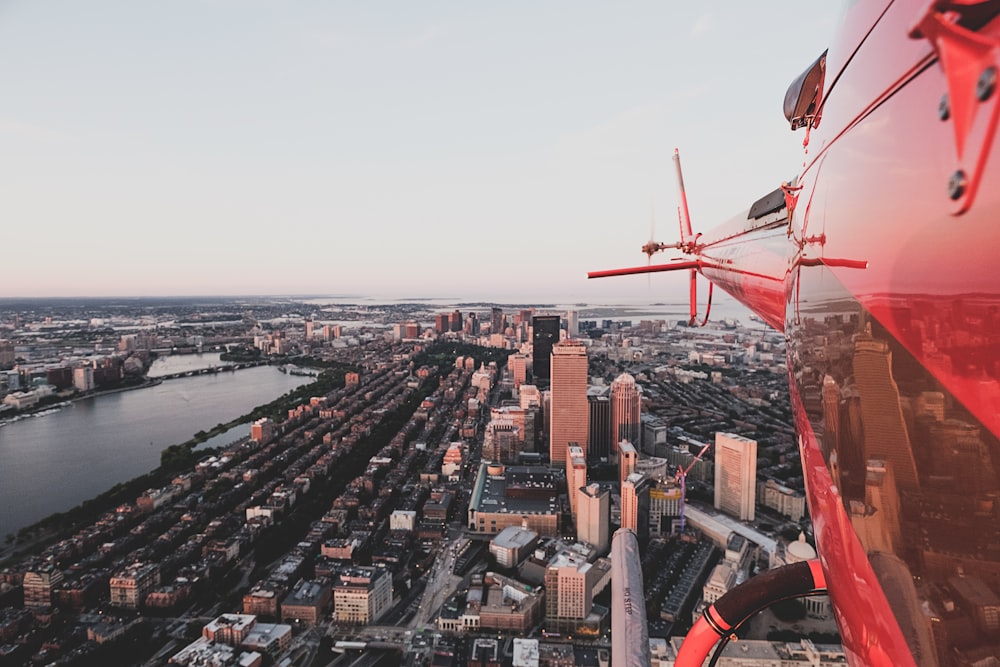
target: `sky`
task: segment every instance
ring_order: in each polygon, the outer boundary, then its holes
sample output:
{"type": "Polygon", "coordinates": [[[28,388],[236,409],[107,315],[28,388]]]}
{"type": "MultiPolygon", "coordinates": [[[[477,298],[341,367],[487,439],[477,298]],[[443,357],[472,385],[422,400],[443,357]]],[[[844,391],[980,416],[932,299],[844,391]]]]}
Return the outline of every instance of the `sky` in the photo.
{"type": "Polygon", "coordinates": [[[684,299],[686,280],[672,274],[587,281],[586,271],[646,264],[640,249],[654,229],[657,241],[677,241],[677,187],[671,155],[680,148],[693,226],[706,230],[734,216],[802,169],[802,132],[791,133],[781,111],[786,87],[827,48],[840,16],[839,5],[827,2],[586,2],[365,2],[246,0],[111,1],[7,0],[0,3],[0,297],[303,294],[583,300],[648,294],[651,300],[684,299]]]}

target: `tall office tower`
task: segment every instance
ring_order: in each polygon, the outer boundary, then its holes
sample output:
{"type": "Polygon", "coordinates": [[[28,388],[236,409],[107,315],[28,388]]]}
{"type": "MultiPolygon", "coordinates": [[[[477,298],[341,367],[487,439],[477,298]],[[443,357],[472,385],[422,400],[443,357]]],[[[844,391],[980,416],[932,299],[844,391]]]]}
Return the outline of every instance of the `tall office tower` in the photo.
{"type": "Polygon", "coordinates": [[[420,324],[414,321],[410,321],[405,324],[404,332],[405,338],[410,339],[415,339],[419,338],[420,334],[420,324]]]}
{"type": "Polygon", "coordinates": [[[666,451],[667,443],[667,426],[662,419],[654,415],[647,413],[640,414],[641,434],[641,451],[652,456],[661,455],[666,451]]]}
{"type": "Polygon", "coordinates": [[[577,500],[577,515],[576,520],[577,540],[594,546],[599,554],[603,554],[608,550],[610,529],[610,490],[595,483],[576,490],[577,500]]]}
{"type": "Polygon", "coordinates": [[[447,333],[450,329],[450,318],[448,313],[437,313],[435,316],[435,331],[440,334],[447,333]]]}
{"type": "Polygon", "coordinates": [[[519,389],[526,382],[527,370],[527,356],[518,353],[510,356],[508,359],[508,366],[511,370],[515,389],[519,389]]]}
{"type": "Polygon", "coordinates": [[[546,316],[536,316],[532,318],[532,335],[533,375],[535,383],[541,387],[548,386],[550,379],[550,360],[553,347],[560,339],[560,315],[548,315],[546,316]]]}
{"type": "Polygon", "coordinates": [[[566,480],[571,512],[574,522],[577,520],[578,507],[577,506],[577,491],[587,483],[587,465],[585,456],[582,448],[575,443],[570,443],[567,449],[566,462],[566,480]]]}
{"type": "Polygon", "coordinates": [[[636,471],[636,466],[638,459],[638,452],[630,441],[625,440],[619,443],[618,450],[619,484],[622,485],[627,477],[636,471]]]}
{"type": "Polygon", "coordinates": [[[52,606],[52,592],[64,581],[63,573],[53,563],[46,563],[37,568],[25,572],[22,583],[24,608],[29,609],[42,609],[52,606]]]}
{"type": "Polygon", "coordinates": [[[612,453],[616,452],[620,442],[626,440],[636,446],[639,442],[640,416],[640,393],[633,376],[627,373],[623,373],[614,380],[611,385],[612,417],[612,438],[611,443],[612,453]]]}
{"type": "Polygon", "coordinates": [[[502,309],[497,307],[491,307],[491,326],[490,333],[504,333],[504,318],[502,309]]]}
{"type": "Polygon", "coordinates": [[[856,338],[853,365],[854,376],[860,399],[860,404],[864,427],[863,439],[865,460],[873,458],[883,459],[891,463],[896,482],[901,492],[919,491],[919,480],[899,390],[892,371],[892,353],[887,342],[872,337],[870,323],[864,335],[860,335],[856,338]]]}
{"type": "Polygon", "coordinates": [[[305,341],[311,341],[314,336],[314,330],[315,324],[312,319],[305,319],[305,341]]]}
{"type": "Polygon", "coordinates": [[[716,434],[715,451],[715,490],[714,507],[744,521],[753,521],[755,514],[757,441],[735,434],[719,432],[716,434]]]}
{"type": "Polygon", "coordinates": [[[552,349],[551,360],[551,425],[549,446],[550,450],[550,463],[555,464],[565,463],[566,449],[570,443],[578,443],[586,456],[589,425],[589,406],[587,397],[588,377],[588,360],[586,347],[577,341],[566,341],[555,345],[552,349]]]}
{"type": "Polygon", "coordinates": [[[611,404],[609,388],[605,386],[589,386],[587,395],[589,407],[589,422],[588,455],[592,461],[606,458],[610,456],[611,448],[611,404]]]}
{"type": "Polygon", "coordinates": [[[578,324],[578,316],[577,312],[573,310],[566,311],[567,331],[567,337],[571,338],[575,338],[579,335],[578,324]]]}
{"type": "Polygon", "coordinates": [[[649,506],[651,481],[640,473],[633,473],[624,480],[621,489],[621,528],[628,528],[634,531],[638,537],[641,545],[645,545],[648,541],[649,533],[649,506]]]}
{"type": "Polygon", "coordinates": [[[463,323],[462,316],[459,310],[456,309],[450,316],[450,325],[451,331],[456,332],[461,332],[463,323]]]}

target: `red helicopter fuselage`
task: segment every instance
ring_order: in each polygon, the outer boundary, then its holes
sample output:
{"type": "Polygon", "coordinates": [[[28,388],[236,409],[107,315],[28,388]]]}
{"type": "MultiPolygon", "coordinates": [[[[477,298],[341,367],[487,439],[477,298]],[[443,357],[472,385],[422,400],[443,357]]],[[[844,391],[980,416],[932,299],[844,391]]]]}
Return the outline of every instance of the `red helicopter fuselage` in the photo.
{"type": "Polygon", "coordinates": [[[1000,652],[1000,257],[1000,156],[993,156],[1000,96],[1000,4],[935,2],[853,2],[828,53],[815,110],[803,124],[808,136],[808,160],[797,181],[743,215],[701,236],[682,266],[664,265],[656,269],[694,268],[786,335],[789,378],[809,507],[822,567],[848,659],[855,665],[920,665],[971,664],[1000,652]]]}

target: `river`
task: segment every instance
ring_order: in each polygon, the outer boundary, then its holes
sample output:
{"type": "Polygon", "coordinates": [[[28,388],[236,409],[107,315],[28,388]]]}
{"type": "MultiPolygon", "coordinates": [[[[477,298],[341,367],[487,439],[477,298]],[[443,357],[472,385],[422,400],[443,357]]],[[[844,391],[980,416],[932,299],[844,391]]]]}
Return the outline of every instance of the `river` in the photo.
{"type": "MultiPolygon", "coordinates": [[[[47,415],[24,418],[0,427],[0,539],[53,513],[65,511],[123,481],[139,476],[158,466],[162,448],[189,440],[195,433],[239,417],[297,387],[310,382],[311,378],[283,374],[274,367],[263,366],[236,371],[166,380],[157,386],[82,399],[47,415]]],[[[218,354],[174,356],[156,361],[158,375],[220,364],[218,354]]],[[[214,439],[211,444],[224,444],[249,430],[244,427],[214,439]]]]}

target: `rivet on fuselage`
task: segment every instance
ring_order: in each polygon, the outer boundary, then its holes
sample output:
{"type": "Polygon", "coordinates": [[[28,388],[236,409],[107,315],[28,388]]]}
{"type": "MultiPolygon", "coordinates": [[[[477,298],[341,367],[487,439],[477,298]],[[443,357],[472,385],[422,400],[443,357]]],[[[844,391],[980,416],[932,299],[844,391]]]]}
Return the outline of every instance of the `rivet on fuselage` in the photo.
{"type": "Polygon", "coordinates": [[[991,96],[995,89],[997,80],[997,68],[994,66],[989,66],[981,73],[977,82],[976,91],[977,99],[982,102],[987,100],[991,96]]]}
{"type": "Polygon", "coordinates": [[[939,101],[938,112],[939,119],[943,121],[947,120],[950,116],[950,110],[949,99],[947,93],[944,93],[939,101]]]}
{"type": "Polygon", "coordinates": [[[967,177],[964,171],[960,169],[954,172],[949,180],[948,185],[949,195],[952,200],[957,200],[962,197],[965,192],[967,185],[967,177]]]}

